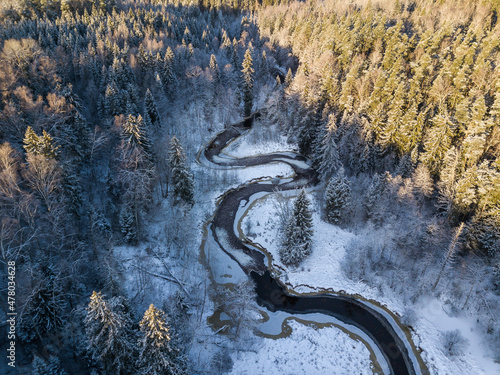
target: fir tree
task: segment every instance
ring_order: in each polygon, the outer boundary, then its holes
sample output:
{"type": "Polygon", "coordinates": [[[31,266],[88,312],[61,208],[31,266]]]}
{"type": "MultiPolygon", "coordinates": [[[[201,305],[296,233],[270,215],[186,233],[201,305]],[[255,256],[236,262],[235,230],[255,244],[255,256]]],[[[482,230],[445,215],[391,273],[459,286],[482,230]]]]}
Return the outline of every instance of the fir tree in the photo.
{"type": "Polygon", "coordinates": [[[186,158],[181,145],[177,138],[174,136],[171,140],[170,144],[169,157],[170,176],[173,186],[173,192],[175,199],[183,201],[188,204],[193,204],[194,185],[192,176],[186,164],[186,158]]]}
{"type": "Polygon", "coordinates": [[[351,192],[349,180],[345,177],[343,168],[341,168],[335,176],[331,178],[327,186],[325,194],[325,216],[328,222],[338,225],[346,218],[351,196],[351,192]]]}
{"type": "Polygon", "coordinates": [[[210,60],[209,67],[212,74],[214,85],[218,85],[220,82],[220,70],[215,55],[212,54],[210,58],[210,60]]]}
{"type": "Polygon", "coordinates": [[[145,97],[144,102],[144,107],[145,117],[147,112],[152,124],[159,127],[161,120],[157,106],[154,98],[151,92],[148,87],[145,97]]]}
{"type": "Polygon", "coordinates": [[[130,330],[132,323],[130,317],[127,315],[124,307],[120,300],[116,298],[106,301],[103,295],[94,291],[90,298],[90,302],[87,308],[87,315],[85,319],[85,328],[88,345],[87,349],[92,360],[101,364],[106,374],[121,374],[134,373],[133,362],[135,347],[133,343],[133,336],[130,330]]]}
{"type": "Polygon", "coordinates": [[[247,117],[251,115],[253,104],[253,90],[254,72],[252,58],[252,53],[251,48],[248,48],[245,54],[241,72],[242,72],[242,97],[244,105],[244,116],[247,117]]]}
{"type": "Polygon", "coordinates": [[[331,176],[341,167],[342,163],[341,163],[337,145],[336,144],[334,139],[335,137],[336,126],[334,116],[332,116],[329,123],[321,143],[319,172],[322,179],[326,180],[331,176]]]}
{"type": "Polygon", "coordinates": [[[122,135],[125,142],[131,146],[135,147],[139,147],[147,154],[145,155],[151,156],[152,147],[144,121],[140,114],[137,118],[131,114],[129,114],[123,126],[123,130],[122,135]]]}
{"type": "Polygon", "coordinates": [[[165,53],[164,59],[164,63],[163,68],[160,74],[161,80],[163,87],[164,91],[167,95],[167,96],[171,98],[175,88],[176,84],[176,80],[174,72],[174,59],[175,55],[170,47],[168,47],[165,53]]]}
{"type": "Polygon", "coordinates": [[[366,209],[368,219],[372,220],[374,223],[379,224],[383,221],[383,212],[381,212],[381,208],[385,203],[384,199],[388,185],[388,182],[391,177],[387,171],[383,177],[378,174],[374,175],[370,186],[365,196],[364,205],[366,209]]]}
{"type": "Polygon", "coordinates": [[[28,330],[32,328],[40,337],[44,337],[58,331],[64,325],[64,311],[66,307],[66,302],[61,281],[57,276],[52,265],[46,264],[42,264],[37,272],[40,280],[29,300],[27,304],[23,318],[23,327],[28,330]]]}
{"type": "Polygon", "coordinates": [[[286,75],[284,84],[286,89],[288,87],[291,85],[293,78],[293,77],[292,73],[291,68],[289,68],[286,75]]]}
{"type": "Polygon", "coordinates": [[[137,244],[138,239],[137,234],[137,225],[135,219],[135,215],[133,214],[133,210],[128,206],[130,205],[125,205],[122,209],[120,213],[120,229],[123,236],[125,242],[133,245],[137,244]]]}
{"type": "Polygon", "coordinates": [[[312,237],[313,233],[312,224],[312,214],[310,208],[310,202],[306,194],[305,190],[301,190],[298,197],[295,201],[291,216],[286,224],[284,231],[283,242],[279,252],[282,262],[287,265],[297,265],[307,256],[311,253],[312,247],[312,237]]]}
{"type": "Polygon", "coordinates": [[[140,323],[141,338],[139,340],[139,358],[138,360],[139,374],[150,375],[182,375],[187,373],[185,361],[179,350],[174,344],[172,332],[168,326],[164,312],[151,304],[140,323]]]}
{"type": "Polygon", "coordinates": [[[24,146],[23,146],[25,150],[29,153],[38,154],[39,148],[39,138],[32,128],[31,126],[28,126],[26,130],[24,139],[23,140],[24,146]]]}
{"type": "Polygon", "coordinates": [[[61,368],[59,359],[53,355],[49,357],[48,361],[43,360],[42,358],[35,354],[32,364],[33,368],[32,375],[67,375],[66,371],[61,368]]]}

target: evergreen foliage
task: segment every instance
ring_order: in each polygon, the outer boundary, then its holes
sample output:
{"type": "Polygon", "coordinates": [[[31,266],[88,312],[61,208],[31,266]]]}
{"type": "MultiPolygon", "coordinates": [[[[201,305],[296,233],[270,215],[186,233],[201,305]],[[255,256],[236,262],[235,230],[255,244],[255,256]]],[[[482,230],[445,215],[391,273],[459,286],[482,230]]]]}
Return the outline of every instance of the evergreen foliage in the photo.
{"type": "Polygon", "coordinates": [[[131,320],[120,301],[116,298],[106,301],[101,293],[94,291],[91,296],[89,304],[87,308],[87,315],[85,319],[85,330],[88,344],[87,349],[92,360],[100,364],[105,372],[111,374],[121,374],[134,373],[133,361],[135,354],[133,335],[130,331],[131,327],[131,320]]]}
{"type": "Polygon", "coordinates": [[[170,176],[173,186],[173,192],[175,199],[180,200],[188,204],[193,204],[194,186],[193,178],[186,164],[186,158],[182,146],[177,138],[173,136],[170,142],[169,156],[170,176]]]}
{"type": "Polygon", "coordinates": [[[139,374],[150,375],[162,375],[166,374],[177,375],[187,374],[185,361],[180,351],[175,345],[175,340],[170,328],[167,324],[166,316],[162,310],[158,309],[151,303],[140,323],[139,356],[138,360],[139,374]]]}
{"type": "Polygon", "coordinates": [[[151,92],[148,87],[145,95],[144,104],[144,109],[145,115],[144,117],[148,116],[151,121],[151,123],[158,127],[160,126],[161,122],[161,120],[156,102],[151,92]]]}
{"type": "Polygon", "coordinates": [[[242,64],[242,96],[244,107],[244,116],[247,117],[252,113],[253,102],[254,96],[253,91],[254,77],[254,73],[252,55],[252,50],[249,46],[245,53],[244,60],[242,64]]]}
{"type": "Polygon", "coordinates": [[[344,170],[341,168],[335,176],[330,179],[327,186],[325,194],[325,216],[328,222],[338,225],[344,221],[347,216],[350,204],[351,192],[349,180],[344,175],[344,170]]]}
{"type": "Polygon", "coordinates": [[[54,356],[49,357],[48,361],[43,360],[40,356],[35,355],[32,364],[33,368],[32,375],[67,375],[67,372],[62,369],[60,365],[60,362],[58,358],[54,356]]]}
{"type": "Polygon", "coordinates": [[[123,236],[125,242],[134,245],[138,243],[137,224],[134,215],[131,208],[125,204],[120,213],[120,229],[123,236]]]}
{"type": "Polygon", "coordinates": [[[312,247],[312,240],[313,230],[312,215],[310,206],[311,204],[306,194],[305,190],[301,190],[294,203],[291,215],[284,229],[283,242],[279,252],[282,262],[287,265],[293,265],[297,266],[301,261],[311,253],[312,247]]]}

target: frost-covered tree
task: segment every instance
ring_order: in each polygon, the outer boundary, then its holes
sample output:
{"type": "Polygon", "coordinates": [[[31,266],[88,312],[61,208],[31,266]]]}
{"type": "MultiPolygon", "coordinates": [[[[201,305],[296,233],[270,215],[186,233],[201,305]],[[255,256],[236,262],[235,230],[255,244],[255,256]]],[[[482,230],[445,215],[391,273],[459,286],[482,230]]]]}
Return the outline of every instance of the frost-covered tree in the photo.
{"type": "Polygon", "coordinates": [[[90,302],[87,308],[87,314],[84,321],[87,340],[87,350],[92,360],[101,365],[106,374],[124,374],[135,373],[133,365],[134,361],[135,349],[133,333],[131,331],[132,322],[120,300],[116,298],[106,301],[101,293],[94,291],[90,298],[90,302]]]}
{"type": "Polygon", "coordinates": [[[336,175],[331,178],[327,186],[325,194],[325,216],[328,222],[335,224],[340,224],[345,218],[349,208],[349,204],[351,196],[351,192],[349,180],[345,177],[343,168],[341,168],[336,175]]]}
{"type": "Polygon", "coordinates": [[[152,147],[148,132],[145,126],[144,121],[140,114],[137,118],[131,114],[129,114],[123,126],[122,132],[122,136],[125,142],[131,146],[140,147],[148,156],[151,155],[152,147]]]}
{"type": "Polygon", "coordinates": [[[37,355],[35,355],[32,364],[33,367],[31,375],[67,375],[67,372],[62,369],[60,365],[60,362],[58,358],[54,356],[50,356],[47,362],[37,355]]]}
{"type": "Polygon", "coordinates": [[[28,126],[26,131],[25,136],[23,141],[25,150],[29,153],[35,155],[41,155],[48,159],[54,159],[58,155],[59,151],[59,146],[56,146],[54,141],[51,135],[44,130],[42,131],[42,135],[38,136],[30,126],[28,126]]]}
{"type": "Polygon", "coordinates": [[[335,123],[334,116],[331,116],[327,127],[321,143],[319,172],[322,178],[322,179],[326,180],[336,172],[341,167],[342,163],[341,164],[338,148],[336,143],[334,139],[335,137],[336,126],[335,123]]]}
{"type": "Polygon", "coordinates": [[[151,375],[178,375],[187,374],[186,364],[183,356],[174,343],[175,341],[165,315],[163,311],[151,304],[140,323],[140,330],[138,367],[138,374],[151,375]]]}
{"type": "Polygon", "coordinates": [[[182,146],[177,138],[174,136],[170,141],[169,158],[170,176],[173,188],[173,192],[174,196],[177,200],[181,200],[188,204],[193,204],[194,186],[193,177],[186,164],[186,158],[182,146]]]}
{"type": "Polygon", "coordinates": [[[305,190],[301,190],[294,204],[291,216],[284,230],[283,242],[279,252],[282,262],[287,265],[297,265],[307,256],[311,253],[312,247],[312,239],[313,231],[312,214],[310,206],[311,204],[306,194],[305,190]]]}
{"type": "Polygon", "coordinates": [[[379,224],[383,221],[384,213],[383,206],[385,202],[385,195],[388,185],[389,180],[391,177],[388,171],[383,177],[378,174],[374,174],[372,181],[364,198],[364,202],[363,203],[366,209],[367,216],[373,223],[379,224]]]}
{"type": "Polygon", "coordinates": [[[123,236],[125,242],[133,245],[137,244],[138,239],[137,232],[137,226],[133,212],[129,205],[124,205],[120,213],[119,224],[120,222],[120,229],[123,236]]]}
{"type": "Polygon", "coordinates": [[[156,126],[160,126],[161,120],[156,102],[151,92],[148,87],[145,96],[144,102],[144,106],[145,118],[147,112],[147,116],[148,114],[152,124],[156,126]]]}
{"type": "Polygon", "coordinates": [[[61,281],[53,266],[46,263],[42,263],[33,275],[36,283],[25,307],[22,318],[22,326],[26,338],[36,335],[40,338],[48,336],[57,332],[65,323],[65,316],[64,311],[66,307],[66,300],[61,281]]]}
{"type": "Polygon", "coordinates": [[[249,47],[246,51],[244,56],[244,60],[242,64],[242,96],[244,107],[244,117],[250,116],[252,111],[254,95],[253,92],[254,77],[254,73],[252,55],[252,49],[249,47]]]}

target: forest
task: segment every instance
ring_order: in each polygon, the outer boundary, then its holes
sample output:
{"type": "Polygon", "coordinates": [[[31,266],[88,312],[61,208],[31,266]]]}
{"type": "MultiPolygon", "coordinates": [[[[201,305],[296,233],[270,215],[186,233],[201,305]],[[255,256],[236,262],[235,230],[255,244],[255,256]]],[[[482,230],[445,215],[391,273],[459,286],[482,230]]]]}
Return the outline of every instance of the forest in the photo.
{"type": "MultiPolygon", "coordinates": [[[[289,173],[276,166],[259,174],[242,169],[206,167],[200,152],[211,139],[244,118],[256,118],[246,137],[246,150],[291,151],[304,155],[318,179],[316,185],[294,191],[291,197],[276,189],[268,208],[273,225],[256,225],[265,216],[250,212],[241,233],[251,240],[270,235],[277,246],[274,275],[304,271],[304,262],[319,251],[318,239],[337,233],[350,233],[339,266],[346,283],[364,285],[374,292],[368,296],[393,309],[419,348],[429,374],[447,374],[464,365],[469,373],[488,374],[488,368],[466,362],[474,340],[454,329],[437,328],[437,334],[424,330],[418,308],[426,298],[438,301],[449,316],[473,321],[475,334],[484,343],[493,367],[500,361],[500,7],[499,0],[313,0],[301,1],[197,0],[0,0],[0,315],[2,356],[9,351],[9,312],[15,311],[15,367],[0,362],[0,372],[8,374],[246,374],[241,352],[258,350],[265,338],[253,334],[263,310],[256,303],[253,283],[223,284],[213,279],[205,258],[206,229],[225,192],[264,175],[289,173]],[[211,324],[214,311],[223,311],[230,321],[226,328],[211,324]]],[[[232,154],[243,148],[235,141],[230,145],[232,154]]],[[[343,373],[341,368],[329,368],[328,373],[343,373]]],[[[347,285],[331,292],[351,291],[347,285]]]]}

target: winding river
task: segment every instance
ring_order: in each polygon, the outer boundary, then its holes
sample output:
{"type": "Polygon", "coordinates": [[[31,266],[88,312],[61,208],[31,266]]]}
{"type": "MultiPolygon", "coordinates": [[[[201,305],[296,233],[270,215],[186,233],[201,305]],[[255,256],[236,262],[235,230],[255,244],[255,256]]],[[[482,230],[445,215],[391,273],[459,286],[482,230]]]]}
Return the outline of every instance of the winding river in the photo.
{"type": "Polygon", "coordinates": [[[291,152],[275,153],[256,156],[238,158],[225,156],[222,151],[229,143],[249,130],[259,112],[227,128],[212,139],[199,153],[198,160],[220,168],[247,167],[279,162],[288,164],[295,172],[293,178],[283,179],[277,178],[250,182],[226,192],[218,203],[212,222],[207,227],[213,239],[224,253],[230,257],[247,276],[254,280],[256,287],[257,302],[271,313],[280,312],[296,315],[308,316],[322,314],[333,317],[349,326],[353,326],[368,336],[377,347],[378,353],[382,353],[384,364],[383,373],[399,375],[412,374],[429,374],[418,351],[411,341],[411,337],[393,314],[374,302],[365,300],[361,297],[338,294],[299,294],[289,290],[269,272],[266,255],[249,241],[239,235],[235,228],[240,208],[249,202],[252,196],[260,196],[273,192],[278,186],[281,191],[292,190],[303,187],[311,187],[319,183],[316,172],[310,167],[310,163],[304,156],[291,152]]]}

